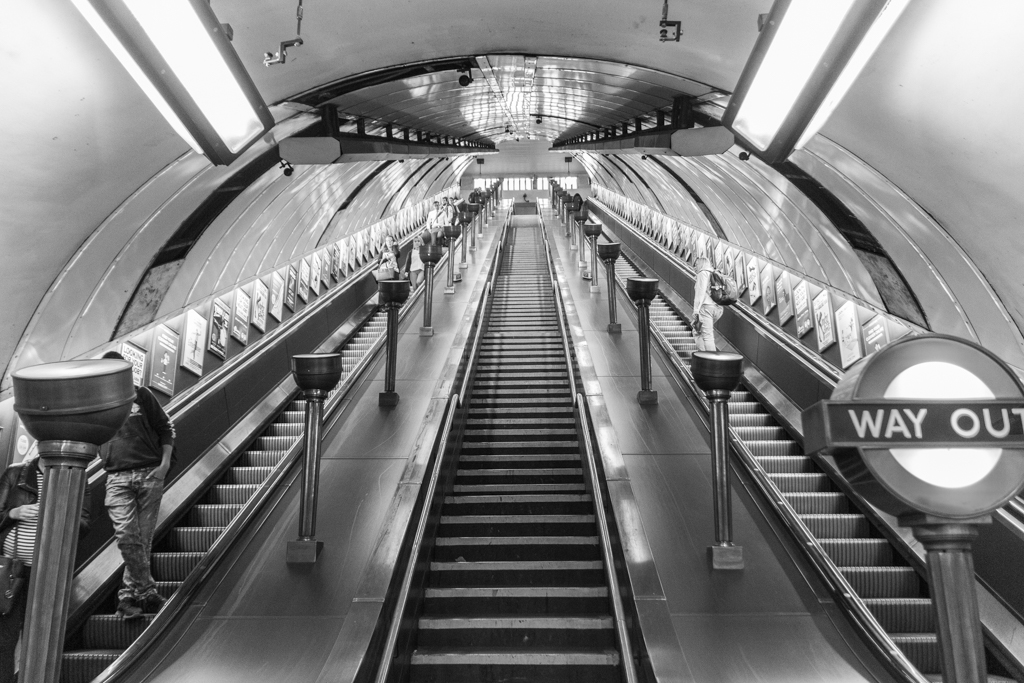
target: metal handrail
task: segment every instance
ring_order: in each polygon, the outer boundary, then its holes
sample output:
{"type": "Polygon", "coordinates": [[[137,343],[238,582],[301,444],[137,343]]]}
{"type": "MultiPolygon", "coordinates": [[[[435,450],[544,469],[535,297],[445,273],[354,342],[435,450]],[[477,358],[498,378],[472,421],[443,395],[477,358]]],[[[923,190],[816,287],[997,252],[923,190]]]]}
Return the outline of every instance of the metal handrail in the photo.
{"type": "Polygon", "coordinates": [[[616,628],[616,636],[619,644],[627,683],[637,683],[638,678],[626,621],[621,592],[618,584],[610,534],[605,510],[603,493],[600,486],[593,444],[590,435],[590,426],[589,407],[583,394],[576,394],[576,402],[584,444],[584,454],[591,484],[592,495],[595,508],[606,577],[608,583],[616,628]]]}
{"type": "MultiPolygon", "coordinates": [[[[884,658],[891,671],[906,681],[917,683],[927,683],[928,679],[922,675],[892,640],[848,581],[775,484],[767,476],[734,428],[729,426],[730,444],[739,461],[782,521],[805,549],[809,559],[835,600],[845,609],[861,632],[875,647],[884,658]]],[[[691,371],[685,367],[669,341],[657,326],[652,326],[652,333],[669,359],[671,366],[705,411],[700,415],[706,426],[710,404],[693,379],[691,371]]],[[[617,285],[624,290],[621,283],[616,279],[617,285]]]]}
{"type": "Polygon", "coordinates": [[[376,683],[386,683],[389,675],[402,625],[402,614],[408,601],[412,585],[417,569],[417,558],[423,546],[426,526],[429,518],[429,507],[436,494],[436,490],[441,471],[440,463],[445,445],[449,440],[456,411],[460,404],[459,396],[453,392],[446,406],[444,425],[434,445],[436,454],[425,494],[407,564],[385,642],[381,663],[375,679],[376,683]]]}
{"type": "Polygon", "coordinates": [[[572,354],[569,343],[569,331],[565,322],[565,307],[560,288],[554,273],[553,259],[547,234],[541,217],[541,228],[546,247],[546,260],[552,280],[559,324],[568,373],[573,387],[573,403],[583,436],[582,458],[586,460],[587,473],[594,505],[603,561],[616,630],[616,639],[619,645],[626,683],[637,683],[638,678],[626,621],[621,592],[615,572],[615,565],[611,539],[597,467],[593,443],[590,437],[590,425],[589,406],[581,387],[577,385],[572,354]]]}

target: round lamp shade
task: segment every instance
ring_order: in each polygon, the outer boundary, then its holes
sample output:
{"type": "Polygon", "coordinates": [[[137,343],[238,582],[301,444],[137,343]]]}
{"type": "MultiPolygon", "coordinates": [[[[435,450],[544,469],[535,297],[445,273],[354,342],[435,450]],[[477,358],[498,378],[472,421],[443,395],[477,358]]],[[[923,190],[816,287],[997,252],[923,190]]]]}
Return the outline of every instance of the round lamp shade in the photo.
{"type": "Polygon", "coordinates": [[[297,385],[304,390],[321,390],[328,391],[332,389],[338,384],[343,371],[341,354],[328,353],[326,354],[301,354],[293,356],[291,362],[292,373],[297,385]]]}
{"type": "Polygon", "coordinates": [[[12,376],[15,399],[14,409],[31,435],[39,441],[62,440],[101,445],[112,438],[127,418],[136,395],[130,362],[117,359],[58,361],[17,370],[12,376]]]}
{"type": "Polygon", "coordinates": [[[659,280],[656,278],[628,278],[626,284],[627,295],[634,301],[641,300],[651,301],[657,295],[659,280]]]}
{"type": "Polygon", "coordinates": [[[425,244],[419,247],[419,251],[420,259],[425,263],[436,264],[440,261],[444,254],[444,249],[442,246],[435,244],[425,244]]]}
{"type": "Polygon", "coordinates": [[[692,354],[690,368],[694,379],[701,391],[733,391],[737,386],[742,375],[743,356],[737,354],[720,352],[697,351],[692,354]]]}
{"type": "Polygon", "coordinates": [[[378,283],[379,297],[381,304],[401,304],[405,302],[409,295],[411,287],[410,280],[383,280],[378,283]]]}
{"type": "Polygon", "coordinates": [[[597,244],[598,257],[603,261],[614,261],[619,257],[621,250],[621,244],[618,243],[597,244]]]}

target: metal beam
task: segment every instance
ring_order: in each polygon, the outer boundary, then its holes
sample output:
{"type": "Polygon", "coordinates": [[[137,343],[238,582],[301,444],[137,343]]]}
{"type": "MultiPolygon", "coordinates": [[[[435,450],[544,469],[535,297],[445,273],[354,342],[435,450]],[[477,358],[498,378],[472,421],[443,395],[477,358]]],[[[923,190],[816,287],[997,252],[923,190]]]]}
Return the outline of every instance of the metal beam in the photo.
{"type": "Polygon", "coordinates": [[[558,144],[553,146],[549,151],[563,152],[568,151],[586,151],[602,154],[633,154],[679,156],[704,156],[724,153],[735,144],[733,133],[721,125],[715,127],[656,130],[625,136],[597,140],[558,144]]]}
{"type": "Polygon", "coordinates": [[[281,141],[279,147],[281,158],[293,164],[327,164],[398,159],[412,159],[464,156],[478,156],[498,153],[492,148],[433,144],[382,138],[291,137],[281,141]]]}

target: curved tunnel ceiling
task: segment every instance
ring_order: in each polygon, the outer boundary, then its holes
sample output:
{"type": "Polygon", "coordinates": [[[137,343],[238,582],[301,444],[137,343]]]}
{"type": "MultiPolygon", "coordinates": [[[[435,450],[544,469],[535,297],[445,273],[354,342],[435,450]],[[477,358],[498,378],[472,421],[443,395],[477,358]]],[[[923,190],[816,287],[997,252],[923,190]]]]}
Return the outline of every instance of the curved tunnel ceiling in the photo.
{"type": "MultiPolygon", "coordinates": [[[[302,46],[291,51],[286,65],[262,68],[262,54],[294,34],[294,3],[277,0],[215,0],[214,11],[234,28],[236,48],[268,103],[281,103],[343,83],[373,83],[375,75],[400,73],[403,66],[484,57],[501,94],[478,68],[468,89],[459,87],[454,69],[399,78],[331,97],[347,113],[391,120],[440,133],[501,140],[509,117],[524,124],[520,136],[554,140],[664,107],[675,93],[698,95],[733,88],[757,34],[757,15],[770,9],[769,0],[670,2],[670,17],[683,22],[682,42],[662,44],[656,39],[660,5],[598,0],[570,4],[536,0],[481,5],[467,0],[410,3],[393,0],[341,7],[317,4],[307,7],[302,46]],[[506,84],[522,83],[533,72],[533,100],[505,93],[506,84]]],[[[1014,71],[1024,60],[1024,44],[1014,33],[1024,18],[1024,3],[980,0],[967,12],[958,0],[913,2],[820,135],[822,143],[793,158],[813,176],[826,178],[865,219],[897,224],[901,248],[925,270],[949,266],[929,255],[941,252],[975,270],[970,277],[997,293],[1019,342],[1024,313],[1024,284],[1017,275],[1024,253],[1017,226],[1024,215],[1024,149],[1013,134],[1024,108],[1024,89],[1014,71]],[[885,205],[872,190],[885,186],[906,194],[885,205]]],[[[11,105],[0,109],[0,141],[7,160],[0,178],[0,288],[17,294],[5,301],[0,319],[0,358],[5,364],[49,290],[65,285],[59,275],[84,246],[109,249],[115,257],[131,240],[101,244],[95,230],[109,219],[120,217],[126,201],[147,188],[167,187],[163,202],[174,202],[178,191],[168,177],[185,167],[202,168],[66,0],[12,4],[0,29],[0,87],[11,105]]],[[[687,169],[725,223],[745,211],[713,182],[722,169],[743,173],[733,160],[669,162],[669,168],[687,169]]],[[[669,182],[660,167],[637,165],[652,187],[650,195],[670,212],[683,205],[655,187],[669,182]]],[[[286,104],[276,109],[279,124],[310,110],[286,104]]]]}

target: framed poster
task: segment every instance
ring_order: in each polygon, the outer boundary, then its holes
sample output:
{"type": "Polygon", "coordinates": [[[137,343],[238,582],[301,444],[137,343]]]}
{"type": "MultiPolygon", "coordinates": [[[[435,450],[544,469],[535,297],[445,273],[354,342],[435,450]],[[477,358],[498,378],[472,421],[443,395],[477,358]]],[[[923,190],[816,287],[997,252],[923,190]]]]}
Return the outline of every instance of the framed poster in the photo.
{"type": "Polygon", "coordinates": [[[810,309],[809,292],[809,287],[806,281],[801,280],[793,289],[793,302],[796,316],[797,336],[801,337],[809,331],[813,325],[810,309]]]}
{"type": "Polygon", "coordinates": [[[852,302],[848,302],[835,311],[835,316],[842,367],[844,370],[861,358],[863,355],[860,336],[861,329],[857,319],[856,305],[852,302]]]}
{"type": "Polygon", "coordinates": [[[335,242],[331,248],[331,276],[336,282],[341,280],[341,260],[342,262],[341,246],[341,242],[335,242]]]}
{"type": "Polygon", "coordinates": [[[887,325],[887,321],[880,313],[870,320],[862,326],[862,335],[866,354],[870,354],[881,349],[890,342],[887,325]]]}
{"type": "Polygon", "coordinates": [[[226,353],[231,315],[229,307],[221,299],[217,298],[212,302],[210,321],[210,334],[208,347],[209,351],[223,359],[226,358],[226,353]]]}
{"type": "Polygon", "coordinates": [[[261,279],[257,279],[253,284],[252,321],[253,326],[261,332],[266,332],[266,321],[268,309],[269,290],[267,286],[261,279]]]}
{"type": "Polygon", "coordinates": [[[709,240],[708,236],[706,234],[702,234],[698,237],[695,249],[695,259],[704,256],[711,256],[708,252],[709,240]]]}
{"type": "Polygon", "coordinates": [[[250,321],[250,314],[251,296],[240,288],[235,291],[234,300],[234,308],[231,326],[231,336],[243,344],[247,344],[248,336],[248,329],[250,321]]]}
{"type": "Polygon", "coordinates": [[[314,295],[320,295],[321,280],[322,262],[320,255],[314,252],[311,256],[311,264],[309,284],[311,290],[314,295]]]}
{"type": "Polygon", "coordinates": [[[787,271],[782,271],[775,280],[775,287],[779,309],[779,318],[780,325],[785,323],[793,317],[794,307],[790,276],[787,271]]]}
{"type": "Polygon", "coordinates": [[[332,248],[325,248],[320,251],[322,265],[321,280],[325,289],[329,288],[331,273],[331,269],[333,261],[333,252],[332,248]]]}
{"type": "Polygon", "coordinates": [[[169,396],[173,396],[174,390],[179,341],[180,337],[178,333],[165,325],[161,324],[154,329],[152,345],[152,361],[150,367],[150,380],[149,385],[169,396]]]}
{"type": "Polygon", "coordinates": [[[817,331],[817,341],[819,354],[835,342],[834,330],[832,322],[833,318],[830,295],[827,290],[822,290],[812,301],[814,323],[817,331]]]}
{"type": "Polygon", "coordinates": [[[761,295],[760,290],[760,273],[758,260],[754,257],[750,257],[746,266],[746,280],[748,285],[749,303],[752,305],[757,302],[761,295]]]}
{"type": "Polygon", "coordinates": [[[298,274],[296,268],[290,265],[287,272],[287,286],[285,292],[285,297],[284,302],[290,310],[294,311],[296,307],[296,298],[298,274]]]}
{"type": "Polygon", "coordinates": [[[206,319],[195,310],[190,310],[186,313],[185,322],[185,334],[184,345],[181,362],[182,367],[198,376],[202,376],[204,354],[206,341],[207,323],[206,319]]]}
{"type": "Polygon", "coordinates": [[[120,353],[132,366],[132,377],[134,386],[138,387],[142,386],[144,381],[147,352],[144,350],[132,344],[126,342],[121,344],[120,353]]]}
{"type": "Polygon", "coordinates": [[[279,322],[283,319],[283,309],[285,294],[285,280],[280,272],[276,271],[272,274],[271,281],[269,311],[270,315],[279,322]]]}
{"type": "Polygon", "coordinates": [[[308,301],[310,280],[310,264],[308,258],[303,258],[300,263],[298,286],[298,295],[304,303],[308,301]]]}
{"type": "Polygon", "coordinates": [[[722,268],[725,251],[725,246],[723,242],[719,241],[715,247],[714,252],[714,266],[717,268],[722,268]]]}
{"type": "Polygon", "coordinates": [[[746,269],[746,265],[742,253],[737,253],[734,262],[734,275],[739,293],[742,295],[743,292],[747,290],[746,269]]]}
{"type": "Polygon", "coordinates": [[[763,297],[763,312],[766,316],[776,307],[776,294],[773,273],[773,269],[771,264],[766,264],[760,275],[761,288],[763,297]]]}

